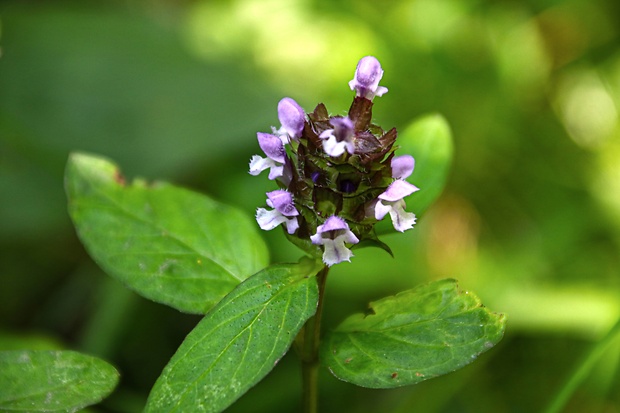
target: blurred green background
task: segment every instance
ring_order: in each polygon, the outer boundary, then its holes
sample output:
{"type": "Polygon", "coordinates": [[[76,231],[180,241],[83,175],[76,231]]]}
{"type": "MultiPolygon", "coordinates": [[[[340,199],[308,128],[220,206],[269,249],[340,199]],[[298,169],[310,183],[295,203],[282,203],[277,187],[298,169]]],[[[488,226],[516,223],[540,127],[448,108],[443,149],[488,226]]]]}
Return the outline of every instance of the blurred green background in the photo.
{"type": "MultiPolygon", "coordinates": [[[[329,277],[325,327],[335,326],[348,314],[364,310],[367,302],[436,278],[457,277],[462,289],[476,292],[491,310],[508,314],[507,334],[501,344],[458,372],[398,390],[381,391],[355,388],[322,372],[322,412],[538,412],[548,404],[592,346],[604,337],[620,316],[620,3],[614,0],[520,1],[449,0],[253,0],[219,1],[127,0],[123,1],[2,1],[0,10],[0,345],[55,346],[84,351],[107,359],[122,372],[121,384],[115,393],[92,412],[136,412],[142,409],[150,388],[179,343],[198,320],[139,297],[103,274],[84,252],[69,220],[63,188],[63,168],[70,150],[88,151],[113,158],[129,177],[166,180],[204,192],[253,214],[273,185],[265,177],[248,176],[248,159],[259,150],[254,133],[277,126],[276,104],[283,95],[295,98],[308,112],[320,101],[334,114],[345,114],[353,95],[347,86],[359,58],[372,53],[382,62],[388,94],[375,100],[375,122],[386,128],[404,128],[415,117],[432,112],[444,114],[454,131],[455,159],[446,191],[411,232],[383,237],[395,252],[395,259],[376,249],[359,249],[352,263],[336,266],[329,277]]],[[[572,396],[564,412],[620,412],[620,341],[613,341],[572,396]]],[[[290,412],[299,410],[300,380],[296,356],[290,353],[263,382],[238,401],[230,412],[290,412]]],[[[266,233],[274,261],[296,260],[300,253],[286,244],[281,232],[266,233]]],[[[415,195],[407,200],[414,210],[415,195]]]]}

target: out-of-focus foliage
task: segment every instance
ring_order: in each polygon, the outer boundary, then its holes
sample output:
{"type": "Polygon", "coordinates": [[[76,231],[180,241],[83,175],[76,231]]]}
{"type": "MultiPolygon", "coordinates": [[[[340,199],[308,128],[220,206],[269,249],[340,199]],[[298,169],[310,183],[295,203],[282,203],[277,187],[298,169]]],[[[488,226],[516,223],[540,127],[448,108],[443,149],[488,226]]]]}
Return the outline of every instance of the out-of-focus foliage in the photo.
{"type": "MultiPolygon", "coordinates": [[[[288,94],[309,110],[320,100],[345,114],[352,95],[347,86],[359,58],[370,53],[381,60],[389,93],[375,100],[375,123],[403,130],[415,116],[436,111],[446,118],[455,138],[455,162],[448,178],[448,188],[408,234],[381,238],[393,249],[395,259],[375,249],[357,249],[351,264],[337,265],[329,276],[324,327],[333,328],[349,313],[363,311],[365,303],[432,279],[455,277],[463,289],[475,291],[490,308],[508,314],[507,335],[500,345],[458,372],[398,390],[369,391],[351,386],[322,372],[322,411],[443,412],[461,411],[498,412],[540,411],[547,404],[581,358],[620,317],[620,8],[614,0],[534,0],[518,2],[440,0],[269,0],[195,1],[137,0],[126,2],[3,2],[0,6],[0,328],[13,334],[43,333],[72,347],[105,358],[119,369],[123,381],[97,411],[140,412],[157,376],[198,319],[143,300],[106,277],[89,261],[69,222],[63,190],[63,168],[70,150],[97,152],[117,160],[131,177],[139,173],[192,187],[253,214],[270,183],[247,175],[247,161],[258,150],[255,134],[277,124],[276,103],[288,94]]],[[[619,412],[620,343],[614,342],[571,397],[565,412],[619,412]]],[[[296,411],[299,396],[297,360],[288,355],[268,377],[230,408],[230,412],[296,411]]],[[[266,234],[274,261],[296,260],[300,253],[277,230],[266,234]]],[[[415,210],[416,193],[406,201],[415,210]]],[[[426,182],[414,182],[423,192],[426,182]]]]}

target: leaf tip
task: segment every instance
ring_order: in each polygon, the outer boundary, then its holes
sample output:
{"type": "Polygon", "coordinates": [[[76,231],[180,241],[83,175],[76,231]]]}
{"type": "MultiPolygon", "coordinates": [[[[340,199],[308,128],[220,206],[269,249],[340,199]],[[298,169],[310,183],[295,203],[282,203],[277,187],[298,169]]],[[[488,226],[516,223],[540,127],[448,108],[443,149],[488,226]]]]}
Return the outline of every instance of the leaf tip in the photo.
{"type": "Polygon", "coordinates": [[[72,152],[69,155],[66,171],[66,180],[71,181],[84,180],[94,182],[114,182],[121,185],[125,185],[125,179],[121,173],[119,167],[109,159],[101,156],[80,152],[72,152]]]}

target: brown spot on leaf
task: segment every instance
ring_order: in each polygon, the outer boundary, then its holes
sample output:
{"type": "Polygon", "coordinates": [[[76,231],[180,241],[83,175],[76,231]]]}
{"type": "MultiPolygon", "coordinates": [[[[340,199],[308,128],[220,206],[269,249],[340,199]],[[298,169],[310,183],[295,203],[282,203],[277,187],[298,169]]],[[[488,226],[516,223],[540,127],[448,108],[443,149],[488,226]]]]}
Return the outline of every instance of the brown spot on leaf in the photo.
{"type": "Polygon", "coordinates": [[[124,186],[125,186],[126,182],[125,178],[117,168],[114,172],[114,179],[119,185],[124,186]]]}
{"type": "Polygon", "coordinates": [[[396,372],[395,372],[391,374],[391,378],[394,379],[398,377],[398,373],[396,372]]]}

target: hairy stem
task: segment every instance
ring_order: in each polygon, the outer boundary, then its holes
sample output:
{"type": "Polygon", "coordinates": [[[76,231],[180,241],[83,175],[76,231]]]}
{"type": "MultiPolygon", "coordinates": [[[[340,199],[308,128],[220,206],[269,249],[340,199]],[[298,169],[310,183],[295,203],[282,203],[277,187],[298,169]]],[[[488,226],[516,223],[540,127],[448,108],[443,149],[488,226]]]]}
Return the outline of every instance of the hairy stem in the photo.
{"type": "Polygon", "coordinates": [[[320,341],[322,311],[323,309],[325,286],[329,268],[325,266],[317,275],[317,280],[319,291],[319,298],[317,310],[314,316],[307,321],[302,331],[301,341],[298,343],[301,356],[302,366],[303,398],[303,413],[317,413],[318,409],[318,378],[319,358],[318,353],[320,341]]]}

